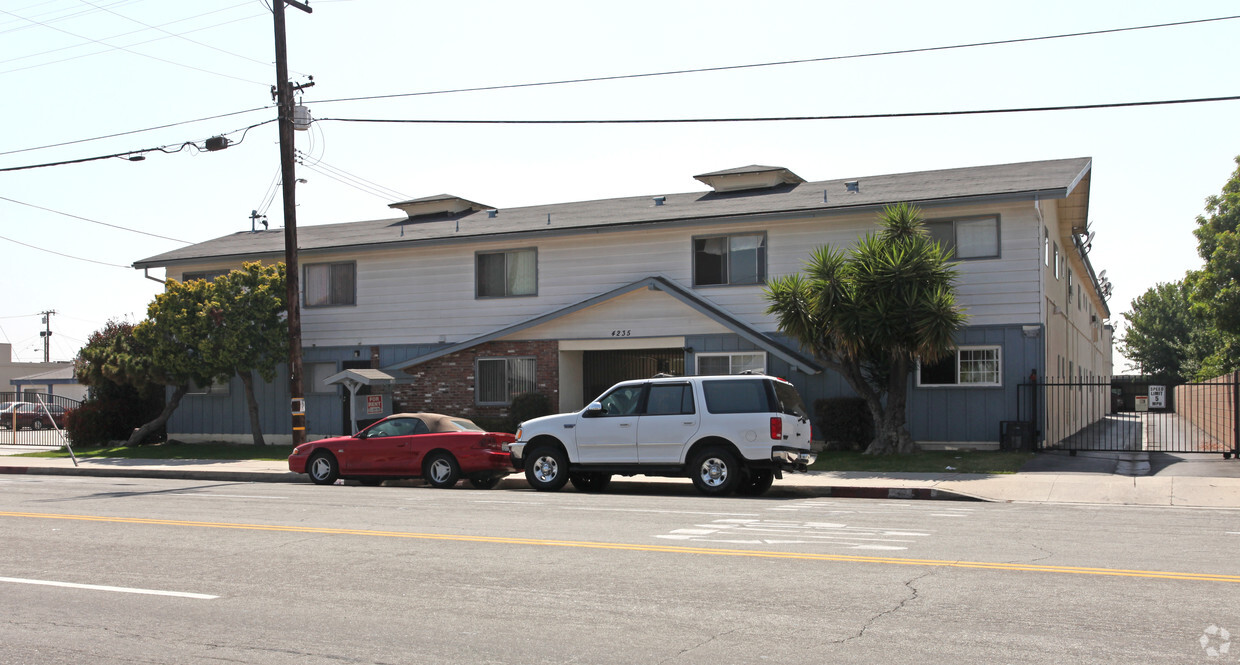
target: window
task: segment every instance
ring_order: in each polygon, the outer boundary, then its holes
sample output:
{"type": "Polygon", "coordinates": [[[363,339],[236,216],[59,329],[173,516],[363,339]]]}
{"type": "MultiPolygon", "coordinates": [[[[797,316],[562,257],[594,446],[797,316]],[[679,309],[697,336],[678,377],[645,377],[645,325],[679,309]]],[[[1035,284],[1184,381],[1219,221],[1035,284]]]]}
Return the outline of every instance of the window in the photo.
{"type": "Polygon", "coordinates": [[[531,392],[535,389],[535,358],[478,358],[476,370],[476,400],[478,404],[502,405],[511,403],[513,396],[524,393],[531,392]]]}
{"type": "Polygon", "coordinates": [[[531,296],[537,295],[537,251],[533,248],[492,252],[480,252],[476,254],[476,298],[500,297],[531,296]]]}
{"type": "Polygon", "coordinates": [[[762,352],[752,352],[748,353],[700,353],[696,355],[697,375],[725,375],[738,374],[747,370],[762,373],[766,372],[766,354],[762,352]]]}
{"type": "Polygon", "coordinates": [[[1057,243],[1053,243],[1054,276],[1057,281],[1061,276],[1061,269],[1062,263],[1057,243]]]}
{"type": "Polygon", "coordinates": [[[1044,243],[1044,262],[1045,266],[1050,267],[1051,255],[1049,233],[1048,231],[1044,226],[1043,231],[1044,243]]]}
{"type": "Polygon", "coordinates": [[[622,386],[602,397],[599,401],[602,406],[602,416],[633,416],[638,414],[642,396],[645,386],[641,384],[622,386]]]}
{"type": "Polygon", "coordinates": [[[920,365],[918,369],[918,386],[946,386],[951,385],[974,386],[1001,386],[1001,369],[1000,346],[962,346],[937,363],[920,365]]]}
{"type": "Polygon", "coordinates": [[[1071,270],[1067,270],[1067,303],[1071,304],[1073,300],[1073,274],[1071,270]]]}
{"type": "Polygon", "coordinates": [[[230,379],[225,379],[221,380],[217,379],[208,385],[204,386],[200,386],[196,381],[191,380],[187,394],[199,395],[222,396],[227,396],[229,392],[230,379]]]}
{"type": "Polygon", "coordinates": [[[764,233],[694,238],[693,243],[693,273],[695,286],[761,284],[766,280],[766,237],[764,233]]]}
{"type": "Polygon", "coordinates": [[[644,415],[681,415],[694,413],[693,392],[689,384],[651,384],[644,415]]]}
{"type": "Polygon", "coordinates": [[[356,304],[356,264],[351,262],[341,263],[306,264],[305,269],[305,306],[310,307],[352,305],[356,304]]]}
{"type": "Polygon", "coordinates": [[[768,394],[766,380],[757,379],[753,380],[708,380],[701,382],[708,412],[717,414],[724,413],[758,413],[772,411],[768,394]]]}
{"type": "Polygon", "coordinates": [[[183,273],[181,281],[186,282],[197,280],[205,280],[209,282],[213,281],[217,278],[222,276],[228,274],[229,270],[209,270],[207,271],[193,271],[183,273]]]}
{"type": "Polygon", "coordinates": [[[999,258],[999,217],[982,218],[928,222],[924,225],[932,239],[940,243],[944,249],[953,251],[953,258],[960,259],[999,258]]]}
{"type": "Polygon", "coordinates": [[[303,375],[309,379],[308,383],[305,387],[306,392],[311,393],[337,393],[336,385],[329,385],[324,383],[325,379],[337,373],[336,367],[336,363],[330,361],[326,363],[307,363],[304,369],[303,375]]]}

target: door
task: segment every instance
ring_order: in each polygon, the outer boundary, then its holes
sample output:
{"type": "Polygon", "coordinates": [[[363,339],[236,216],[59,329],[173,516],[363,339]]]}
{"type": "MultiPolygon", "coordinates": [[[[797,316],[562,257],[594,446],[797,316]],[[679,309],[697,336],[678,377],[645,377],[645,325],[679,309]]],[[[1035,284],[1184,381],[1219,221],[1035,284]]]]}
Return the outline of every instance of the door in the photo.
{"type": "Polygon", "coordinates": [[[419,433],[425,433],[429,431],[425,423],[416,418],[392,418],[377,424],[365,431],[364,438],[357,438],[350,442],[342,463],[342,472],[346,474],[409,476],[418,474],[414,443],[419,433]]]}
{"type": "Polygon", "coordinates": [[[574,430],[578,455],[578,462],[590,464],[603,463],[634,463],[638,461],[637,444],[638,418],[645,390],[645,384],[621,385],[598,400],[603,408],[599,411],[583,411],[577,420],[574,430]]]}
{"type": "Polygon", "coordinates": [[[643,464],[676,464],[680,462],[683,451],[696,432],[700,421],[694,401],[692,386],[687,383],[656,383],[650,386],[644,411],[639,418],[638,429],[638,461],[643,464]]]}

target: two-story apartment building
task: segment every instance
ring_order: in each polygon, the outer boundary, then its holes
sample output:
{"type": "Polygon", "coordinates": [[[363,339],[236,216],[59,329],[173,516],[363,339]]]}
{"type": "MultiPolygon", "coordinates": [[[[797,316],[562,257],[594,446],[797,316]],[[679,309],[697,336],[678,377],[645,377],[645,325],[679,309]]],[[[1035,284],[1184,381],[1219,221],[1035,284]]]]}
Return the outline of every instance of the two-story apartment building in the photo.
{"type": "MultiPolygon", "coordinates": [[[[462,415],[502,415],[516,393],[542,391],[563,411],[580,408],[615,381],[659,373],[702,374],[761,369],[795,382],[807,401],[850,393],[842,378],[822,368],[778,331],[763,294],[766,278],[798,271],[815,246],[848,245],[876,227],[882,206],[903,201],[922,207],[929,232],[955,250],[959,263],[958,295],[970,318],[950,361],[916,370],[909,401],[910,433],[921,443],[995,445],[1002,421],[1017,418],[1017,386],[1030,376],[1107,376],[1112,372],[1109,310],[1084,246],[1092,161],[1080,158],[809,182],[782,167],[752,166],[694,176],[709,189],[703,191],[499,209],[447,194],[395,203],[399,218],[299,228],[303,340],[309,436],[339,435],[348,428],[347,392],[322,380],[345,369],[377,368],[396,378],[388,396],[395,410],[427,410],[462,415]]],[[[250,260],[282,261],[283,232],[272,230],[237,233],[138,261],[136,269],[165,268],[168,279],[208,277],[250,260]]],[[[188,395],[168,426],[169,435],[182,440],[246,440],[248,428],[240,383],[202,388],[188,395]]],[[[261,388],[263,429],[277,439],[290,436],[286,375],[261,388]]]]}

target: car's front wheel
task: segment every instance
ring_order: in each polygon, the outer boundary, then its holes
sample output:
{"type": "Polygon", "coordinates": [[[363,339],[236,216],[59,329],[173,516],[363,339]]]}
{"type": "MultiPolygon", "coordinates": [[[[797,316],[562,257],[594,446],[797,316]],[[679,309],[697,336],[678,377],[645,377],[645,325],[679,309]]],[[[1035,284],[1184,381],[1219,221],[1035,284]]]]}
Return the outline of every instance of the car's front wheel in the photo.
{"type": "Polygon", "coordinates": [[[460,468],[456,460],[451,454],[444,452],[431,453],[425,461],[424,470],[424,478],[429,485],[436,488],[450,488],[456,485],[460,477],[460,468]]]}
{"type": "Polygon", "coordinates": [[[530,486],[539,491],[556,491],[562,488],[569,480],[569,464],[566,454],[560,448],[552,446],[544,446],[536,450],[526,459],[525,466],[526,479],[530,486]]]}
{"type": "Polygon", "coordinates": [[[321,452],[312,457],[307,464],[307,471],[313,483],[320,485],[329,485],[334,483],[339,477],[339,465],[335,457],[329,453],[321,452]]]}
{"type": "Polygon", "coordinates": [[[31,426],[33,430],[41,430],[43,427],[43,423],[41,419],[34,419],[31,426]]]}
{"type": "Polygon", "coordinates": [[[694,457],[694,461],[690,465],[690,474],[694,485],[702,494],[720,496],[733,492],[742,479],[743,473],[739,463],[731,452],[720,446],[710,446],[694,457]]]}

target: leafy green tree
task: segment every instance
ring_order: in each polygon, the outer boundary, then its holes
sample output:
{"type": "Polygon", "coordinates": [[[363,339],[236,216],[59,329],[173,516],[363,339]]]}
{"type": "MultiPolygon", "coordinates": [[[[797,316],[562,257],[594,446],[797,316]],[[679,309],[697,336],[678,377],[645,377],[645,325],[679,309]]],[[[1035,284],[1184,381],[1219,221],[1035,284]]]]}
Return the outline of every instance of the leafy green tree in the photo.
{"type": "Polygon", "coordinates": [[[873,441],[867,447],[866,454],[909,453],[917,449],[906,428],[906,407],[910,373],[918,361],[932,364],[948,356],[954,350],[954,338],[963,326],[966,316],[956,304],[955,283],[957,273],[947,251],[927,235],[919,208],[904,203],[886,207],[880,216],[881,232],[868,234],[848,251],[827,246],[816,248],[802,272],[769,280],[767,287],[768,313],[776,315],[779,329],[802,344],[820,363],[842,375],[857,395],[865,400],[875,425],[873,441]]]}
{"type": "Polygon", "coordinates": [[[1195,374],[1194,360],[1190,355],[1193,351],[1189,341],[1197,326],[1205,322],[1193,315],[1190,297],[1190,279],[1172,283],[1160,283],[1132,301],[1130,311],[1123,313],[1127,324],[1120,340],[1120,352],[1135,364],[1142,374],[1151,376],[1163,381],[1185,382],[1195,374]]]}
{"type": "Polygon", "coordinates": [[[1208,197],[1206,201],[1206,215],[1198,216],[1195,232],[1198,242],[1198,252],[1205,261],[1204,267],[1196,276],[1191,297],[1194,308],[1214,330],[1218,343],[1215,351],[1205,362],[1210,371],[1220,374],[1240,369],[1240,155],[1234,158],[1238,166],[1222,189],[1221,195],[1208,197]]]}
{"type": "Polygon", "coordinates": [[[257,402],[254,391],[254,372],[268,383],[274,380],[278,363],[287,356],[289,341],[285,300],[285,265],[264,266],[255,261],[216,279],[212,284],[214,294],[208,314],[214,327],[210,328],[211,348],[220,355],[211,362],[229,367],[241,380],[244,387],[254,445],[264,445],[257,402]]]}
{"type": "Polygon", "coordinates": [[[154,418],[164,406],[164,388],[149,372],[144,350],[139,348],[133,335],[133,324],[112,319],[101,329],[91,333],[85,345],[80,349],[74,364],[75,378],[90,389],[84,408],[76,410],[77,418],[69,419],[74,440],[80,443],[104,443],[110,440],[128,438],[135,427],[154,418]]]}

